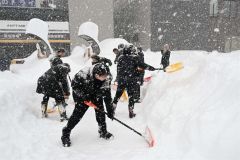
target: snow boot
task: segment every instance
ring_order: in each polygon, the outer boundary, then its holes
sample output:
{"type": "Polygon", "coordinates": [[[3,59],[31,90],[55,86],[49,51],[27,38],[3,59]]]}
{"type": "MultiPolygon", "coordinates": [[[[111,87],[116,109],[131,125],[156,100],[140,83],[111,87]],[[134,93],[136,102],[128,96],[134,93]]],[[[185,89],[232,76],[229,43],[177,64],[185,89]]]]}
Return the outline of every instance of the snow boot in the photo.
{"type": "Polygon", "coordinates": [[[63,122],[65,120],[69,120],[69,118],[67,116],[65,107],[67,106],[61,103],[60,103],[58,104],[57,104],[60,116],[60,121],[63,122]]]}
{"type": "Polygon", "coordinates": [[[62,143],[64,147],[70,147],[71,145],[70,134],[71,132],[66,128],[68,127],[64,127],[62,130],[62,138],[61,136],[62,143]]]}
{"type": "Polygon", "coordinates": [[[66,114],[66,111],[64,111],[64,112],[60,114],[60,121],[63,122],[65,120],[69,120],[69,119],[66,114]]]}
{"type": "Polygon", "coordinates": [[[134,107],[133,106],[129,106],[129,118],[133,118],[137,115],[133,112],[134,107]]]}
{"type": "Polygon", "coordinates": [[[101,127],[99,127],[99,132],[98,130],[99,134],[99,137],[104,139],[108,140],[113,138],[113,134],[111,134],[111,133],[107,131],[105,126],[101,127]]]}
{"type": "Polygon", "coordinates": [[[42,114],[42,118],[47,118],[48,117],[47,110],[47,104],[43,104],[42,102],[41,108],[42,114]]]}

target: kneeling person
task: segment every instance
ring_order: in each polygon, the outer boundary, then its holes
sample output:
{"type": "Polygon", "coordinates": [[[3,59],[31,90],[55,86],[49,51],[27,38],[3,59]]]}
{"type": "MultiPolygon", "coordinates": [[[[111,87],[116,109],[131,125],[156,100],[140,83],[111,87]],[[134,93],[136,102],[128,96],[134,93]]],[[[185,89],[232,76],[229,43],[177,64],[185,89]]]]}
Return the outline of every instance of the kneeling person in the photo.
{"type": "Polygon", "coordinates": [[[58,107],[60,115],[60,121],[66,120],[68,119],[66,114],[65,105],[65,97],[66,99],[70,95],[68,82],[67,77],[68,73],[70,72],[70,68],[69,64],[65,63],[52,67],[47,71],[38,79],[38,83],[36,92],[40,94],[44,94],[43,100],[41,104],[42,112],[42,117],[47,117],[47,108],[48,102],[50,97],[54,98],[58,107]]]}

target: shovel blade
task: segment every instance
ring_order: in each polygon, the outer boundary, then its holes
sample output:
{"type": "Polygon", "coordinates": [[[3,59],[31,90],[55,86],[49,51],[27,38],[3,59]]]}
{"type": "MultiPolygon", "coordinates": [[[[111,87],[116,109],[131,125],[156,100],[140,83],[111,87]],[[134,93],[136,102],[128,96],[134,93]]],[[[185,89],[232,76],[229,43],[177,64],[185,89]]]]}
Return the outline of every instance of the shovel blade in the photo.
{"type": "Polygon", "coordinates": [[[150,147],[154,147],[155,143],[155,140],[153,135],[152,132],[148,126],[147,126],[145,130],[145,136],[144,137],[149,146],[150,147]]]}

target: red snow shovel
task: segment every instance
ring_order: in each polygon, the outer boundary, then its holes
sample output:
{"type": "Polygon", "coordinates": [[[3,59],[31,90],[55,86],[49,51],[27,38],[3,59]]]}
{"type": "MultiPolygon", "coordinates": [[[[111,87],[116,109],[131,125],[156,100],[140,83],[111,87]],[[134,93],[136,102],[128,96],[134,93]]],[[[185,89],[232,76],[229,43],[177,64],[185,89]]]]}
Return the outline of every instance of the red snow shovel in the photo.
{"type": "MultiPolygon", "coordinates": [[[[151,131],[148,126],[146,127],[145,134],[143,134],[137,131],[131,127],[121,121],[114,117],[113,116],[113,120],[115,120],[129,129],[133,131],[137,134],[144,138],[144,140],[148,143],[149,147],[153,147],[155,144],[155,140],[153,136],[151,131]]],[[[94,108],[94,109],[99,111],[105,114],[105,115],[109,115],[104,111],[98,109],[100,108],[96,108],[98,107],[90,101],[84,101],[84,105],[85,104],[90,107],[94,108]]]]}

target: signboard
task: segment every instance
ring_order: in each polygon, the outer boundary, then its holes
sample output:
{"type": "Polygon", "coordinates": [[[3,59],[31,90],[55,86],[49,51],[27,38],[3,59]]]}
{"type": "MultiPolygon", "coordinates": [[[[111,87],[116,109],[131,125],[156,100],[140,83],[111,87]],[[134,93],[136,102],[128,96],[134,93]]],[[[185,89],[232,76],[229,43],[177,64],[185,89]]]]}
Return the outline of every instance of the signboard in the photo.
{"type": "MultiPolygon", "coordinates": [[[[29,21],[14,21],[0,20],[0,39],[26,39],[26,35],[25,34],[26,30],[26,26],[29,21]]],[[[48,23],[49,31],[48,39],[65,39],[69,40],[69,22],[56,22],[50,21],[46,23],[48,23]]]]}
{"type": "Polygon", "coordinates": [[[35,1],[37,0],[0,0],[0,6],[7,7],[34,7],[36,6],[36,2],[35,1]]]}

